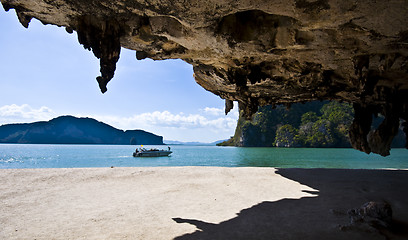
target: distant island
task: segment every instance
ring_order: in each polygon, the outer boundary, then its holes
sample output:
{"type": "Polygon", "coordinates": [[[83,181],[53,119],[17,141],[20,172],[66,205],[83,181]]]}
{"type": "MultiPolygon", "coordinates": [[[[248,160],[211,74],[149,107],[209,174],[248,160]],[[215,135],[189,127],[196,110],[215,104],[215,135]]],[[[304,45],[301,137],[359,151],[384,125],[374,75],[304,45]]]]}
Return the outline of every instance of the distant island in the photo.
{"type": "Polygon", "coordinates": [[[0,126],[0,143],[14,143],[37,144],[107,144],[130,145],[163,145],[163,137],[141,130],[121,130],[104,123],[91,118],[79,118],[71,116],[61,116],[48,121],[44,121],[31,123],[15,124],[8,124],[0,126]]]}

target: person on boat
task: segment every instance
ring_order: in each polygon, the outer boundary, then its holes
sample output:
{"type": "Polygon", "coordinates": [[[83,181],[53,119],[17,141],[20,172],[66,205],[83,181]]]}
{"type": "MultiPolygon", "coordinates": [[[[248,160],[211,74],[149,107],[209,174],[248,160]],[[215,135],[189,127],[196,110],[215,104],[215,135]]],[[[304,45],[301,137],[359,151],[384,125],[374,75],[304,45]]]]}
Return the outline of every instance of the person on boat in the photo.
{"type": "Polygon", "coordinates": [[[169,145],[168,147],[168,151],[172,150],[171,149],[169,145]]]}

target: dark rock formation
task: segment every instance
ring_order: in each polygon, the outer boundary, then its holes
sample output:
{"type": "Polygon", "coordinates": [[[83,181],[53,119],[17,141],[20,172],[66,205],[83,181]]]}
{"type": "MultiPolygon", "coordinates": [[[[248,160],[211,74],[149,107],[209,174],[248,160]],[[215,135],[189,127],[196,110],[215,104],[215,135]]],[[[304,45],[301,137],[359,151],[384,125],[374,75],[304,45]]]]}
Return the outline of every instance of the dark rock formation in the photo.
{"type": "Polygon", "coordinates": [[[26,28],[33,17],[43,22],[66,27],[68,32],[77,31],[79,41],[87,49],[92,50],[101,63],[101,75],[97,79],[102,92],[106,91],[106,85],[113,77],[121,46],[136,51],[136,59],[150,58],[156,60],[180,58],[193,65],[195,79],[198,84],[226,100],[226,113],[231,107],[231,101],[237,100],[248,118],[261,106],[269,104],[288,104],[318,100],[336,100],[354,103],[356,114],[350,137],[353,147],[367,153],[374,152],[383,155],[389,154],[389,145],[396,132],[397,122],[401,119],[406,122],[408,118],[408,2],[401,0],[375,1],[367,0],[356,1],[346,0],[272,0],[268,1],[222,0],[202,2],[197,0],[185,1],[178,0],[90,1],[77,0],[63,1],[28,0],[1,0],[5,11],[14,8],[22,25],[26,28]],[[367,125],[375,114],[385,115],[384,123],[377,129],[371,132],[367,125]]]}
{"type": "Polygon", "coordinates": [[[348,214],[350,218],[350,224],[341,226],[340,227],[341,230],[346,232],[349,231],[359,231],[372,233],[376,233],[384,236],[384,239],[392,239],[387,236],[398,231],[398,226],[393,221],[393,212],[390,204],[386,202],[382,201],[371,201],[364,204],[359,208],[349,210],[348,214]]]}
{"type": "Polygon", "coordinates": [[[0,126],[0,143],[19,143],[42,144],[106,144],[137,145],[143,144],[150,145],[163,145],[163,137],[141,130],[129,130],[123,131],[106,124],[90,118],[78,118],[70,116],[62,116],[46,122],[39,122],[23,124],[9,124],[0,126]]]}
{"type": "Polygon", "coordinates": [[[120,38],[123,32],[119,23],[114,19],[99,19],[92,16],[84,16],[77,19],[77,25],[78,41],[83,45],[85,49],[92,50],[94,54],[100,61],[100,68],[101,76],[97,77],[97,81],[103,94],[107,91],[107,83],[113,78],[121,48],[120,42],[120,38]]]}
{"type": "Polygon", "coordinates": [[[389,227],[392,222],[392,209],[389,203],[383,202],[376,202],[372,201],[364,204],[359,208],[349,210],[348,213],[351,219],[351,224],[355,224],[366,223],[372,226],[377,227],[379,226],[384,227],[389,227]]]}

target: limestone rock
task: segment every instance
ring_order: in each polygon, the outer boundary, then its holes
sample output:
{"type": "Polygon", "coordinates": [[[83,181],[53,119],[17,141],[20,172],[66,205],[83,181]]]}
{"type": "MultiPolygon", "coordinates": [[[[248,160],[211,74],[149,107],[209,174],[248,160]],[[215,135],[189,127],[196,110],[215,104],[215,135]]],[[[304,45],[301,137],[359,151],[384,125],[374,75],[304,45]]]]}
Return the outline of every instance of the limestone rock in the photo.
{"type": "Polygon", "coordinates": [[[367,153],[374,152],[385,156],[389,154],[389,147],[400,119],[404,121],[407,133],[408,106],[408,2],[403,0],[374,1],[368,0],[321,0],[317,1],[307,0],[210,0],[205,2],[197,0],[140,0],[96,1],[74,0],[67,1],[25,0],[1,0],[5,11],[14,8],[22,25],[28,27],[30,20],[35,17],[44,23],[66,27],[67,32],[77,31],[80,44],[91,51],[100,59],[101,75],[97,79],[102,92],[107,90],[107,83],[113,78],[121,47],[136,50],[136,59],[149,58],[159,60],[180,58],[193,65],[195,80],[199,85],[226,100],[226,113],[232,107],[231,101],[237,101],[248,118],[261,106],[269,104],[287,104],[317,100],[335,100],[353,103],[357,114],[351,128],[351,142],[353,147],[367,153]],[[370,125],[373,113],[385,115],[384,123],[376,130],[371,130],[370,125]]]}

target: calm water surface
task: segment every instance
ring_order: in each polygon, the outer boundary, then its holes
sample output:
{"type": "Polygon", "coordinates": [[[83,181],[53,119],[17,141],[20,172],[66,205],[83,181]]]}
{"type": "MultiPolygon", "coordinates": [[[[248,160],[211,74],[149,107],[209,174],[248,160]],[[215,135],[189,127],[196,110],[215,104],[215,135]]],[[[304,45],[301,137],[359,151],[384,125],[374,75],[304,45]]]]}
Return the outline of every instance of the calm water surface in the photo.
{"type": "MultiPolygon", "coordinates": [[[[391,156],[383,157],[372,154],[368,155],[353,149],[342,149],[280,148],[247,148],[204,146],[181,146],[177,145],[171,146],[173,152],[170,157],[146,158],[133,158],[132,154],[136,146],[122,145],[48,145],[14,144],[0,144],[0,169],[15,168],[69,168],[92,167],[127,167],[182,166],[210,166],[233,167],[246,167],[250,166],[257,167],[302,168],[333,168],[370,169],[385,168],[408,169],[408,149],[392,149],[391,156]]],[[[168,148],[165,146],[156,146],[160,148],[168,148]]],[[[149,148],[154,146],[144,146],[149,148]]]]}

